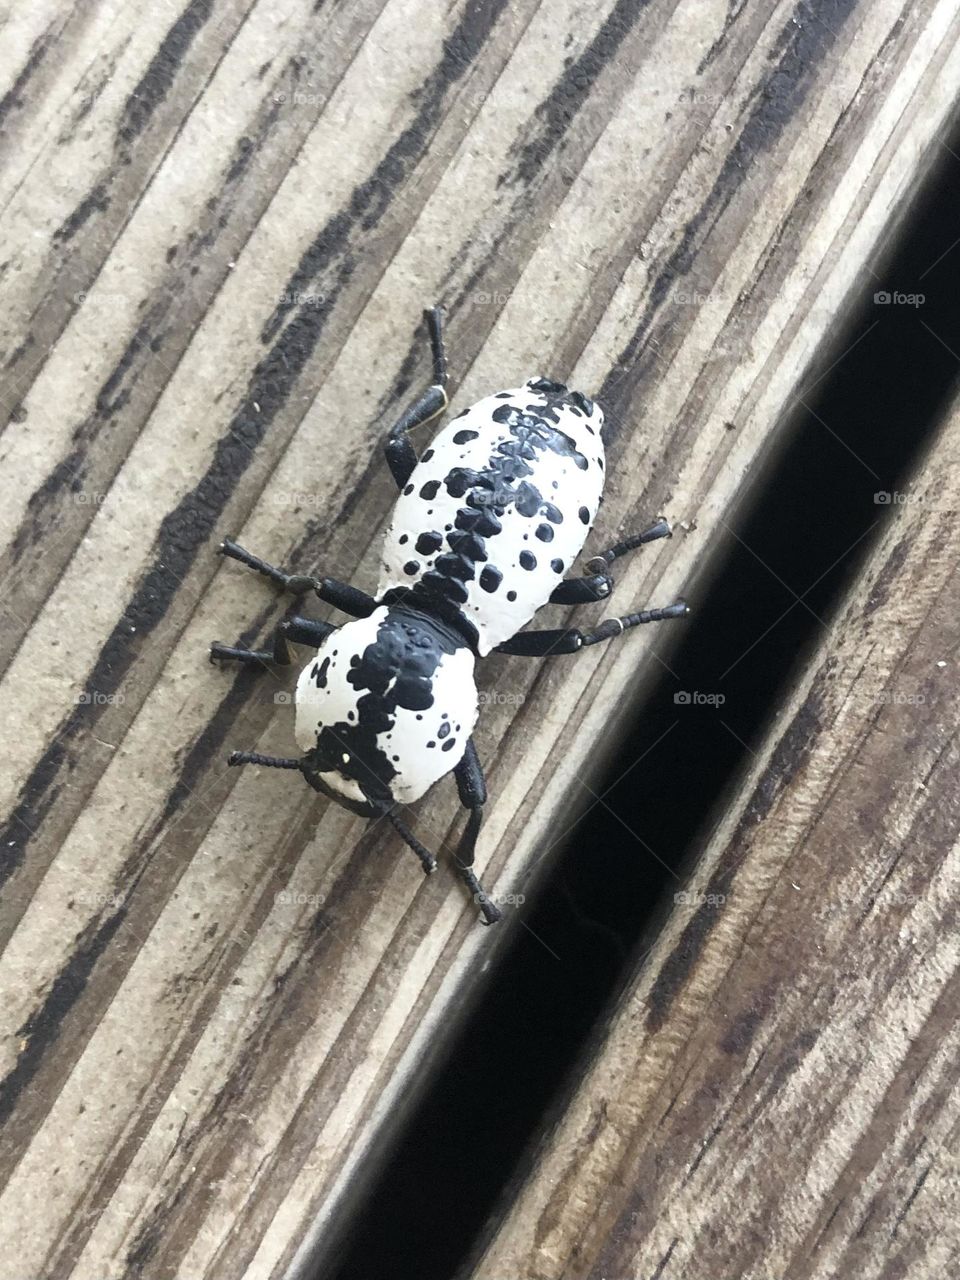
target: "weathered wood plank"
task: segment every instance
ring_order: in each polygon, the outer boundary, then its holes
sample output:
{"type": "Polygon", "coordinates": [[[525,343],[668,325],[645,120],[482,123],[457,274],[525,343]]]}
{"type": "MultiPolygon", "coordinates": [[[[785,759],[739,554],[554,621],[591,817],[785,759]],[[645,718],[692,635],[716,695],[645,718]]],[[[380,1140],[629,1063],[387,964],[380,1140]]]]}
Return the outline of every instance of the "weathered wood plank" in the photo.
{"type": "Polygon", "coordinates": [[[627,994],[583,1083],[475,1273],[479,1277],[702,1276],[820,1278],[848,1275],[874,1280],[943,1275],[960,1254],[960,1192],[956,1148],[960,1111],[957,1058],[960,997],[957,890],[960,879],[960,762],[956,616],[960,603],[960,404],[842,614],[834,624],[705,853],[692,882],[627,994]]]}
{"type": "MultiPolygon", "coordinates": [[[[291,685],[214,671],[204,662],[207,641],[265,628],[280,608],[269,589],[215,558],[217,540],[231,532],[272,559],[373,584],[379,533],[393,494],[377,449],[396,402],[425,376],[426,358],[410,329],[425,301],[447,304],[456,405],[540,370],[596,391],[608,412],[611,470],[601,538],[666,511],[699,527],[623,570],[618,593],[623,602],[672,599],[703,551],[928,155],[948,111],[958,63],[958,3],[633,3],[459,3],[429,21],[413,3],[192,3],[173,13],[91,3],[23,20],[10,129],[5,211],[3,503],[4,702],[18,731],[1,742],[4,870],[0,1242],[35,1274],[277,1275],[345,1203],[428,1068],[430,1042],[454,1023],[497,940],[444,875],[424,883],[406,850],[278,776],[226,773],[228,747],[290,748],[290,708],[273,697],[291,685]]],[[[494,798],[480,852],[487,879],[505,893],[533,872],[575,813],[573,777],[592,778],[584,746],[625,712],[650,636],[546,668],[500,658],[487,664],[484,686],[513,696],[487,708],[478,739],[494,798]]],[[[459,821],[449,788],[419,809],[420,834],[439,845],[459,821]]]]}

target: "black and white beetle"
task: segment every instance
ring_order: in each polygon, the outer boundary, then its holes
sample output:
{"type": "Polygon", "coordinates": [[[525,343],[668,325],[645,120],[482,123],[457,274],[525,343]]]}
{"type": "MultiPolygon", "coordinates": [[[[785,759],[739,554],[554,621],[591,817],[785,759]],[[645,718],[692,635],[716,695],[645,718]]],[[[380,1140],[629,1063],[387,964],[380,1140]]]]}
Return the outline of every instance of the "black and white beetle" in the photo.
{"type": "Polygon", "coordinates": [[[376,598],[338,580],[285,573],[227,539],[219,549],[298,596],[310,592],[356,619],[340,627],[299,616],[288,617],[275,629],[271,649],[255,651],[213,643],[210,657],[256,664],[292,662],[289,641],[317,649],[297,683],[295,738],[304,755],[287,759],[234,751],[230,765],[251,763],[299,771],[313,788],[364,817],[386,816],[430,873],[437,862],[395,813],[452,770],[468,818],[455,861],[487,924],[501,918],[471,869],[487,789],[471,734],[479,712],[474,660],[491,652],[540,657],[572,653],[641,624],[679,617],[688,611],[684,602],[604,621],[596,630],[520,630],[543,605],[597,602],[611,593],[610,563],[628,551],[671,533],[664,518],[588,561],[585,577],[564,578],[578,556],[599,508],[603,485],[602,411],[589,398],[547,378],[532,378],[521,387],[489,396],[457,415],[418,460],[407,433],[440,414],[448,406],[440,307],[425,312],[432,349],[434,383],[398,418],[385,441],[385,459],[401,492],[382,548],[380,580],[376,598]]]}

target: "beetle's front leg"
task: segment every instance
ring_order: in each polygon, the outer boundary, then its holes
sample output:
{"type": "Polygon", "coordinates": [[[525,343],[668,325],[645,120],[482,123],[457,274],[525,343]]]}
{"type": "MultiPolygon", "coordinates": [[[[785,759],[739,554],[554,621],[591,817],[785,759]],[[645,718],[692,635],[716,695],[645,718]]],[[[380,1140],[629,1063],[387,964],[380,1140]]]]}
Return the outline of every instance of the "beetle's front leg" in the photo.
{"type": "Polygon", "coordinates": [[[348,584],[332,578],[317,578],[307,575],[291,574],[267,562],[228,538],[223,540],[219,548],[220,554],[234,559],[267,577],[283,589],[297,595],[312,591],[323,601],[354,617],[367,617],[376,606],[375,600],[366,593],[348,584]]]}
{"type": "Polygon", "coordinates": [[[444,411],[448,402],[445,386],[447,379],[446,364],[442,332],[442,310],[438,305],[424,312],[431,345],[434,382],[402,414],[390,429],[384,448],[386,461],[399,489],[404,489],[418,461],[417,454],[407,432],[424,424],[444,411]]]}
{"type": "Polygon", "coordinates": [[[597,602],[611,596],[615,583],[607,569],[612,562],[629,551],[661,538],[672,536],[672,531],[668,521],[661,516],[654,524],[639,534],[631,536],[599,553],[586,562],[584,577],[567,579],[559,583],[550,596],[550,603],[564,605],[574,605],[597,602]]]}
{"type": "Polygon", "coordinates": [[[271,663],[284,666],[292,664],[293,658],[288,642],[307,645],[318,648],[329,635],[338,628],[332,624],[317,620],[295,616],[283,620],[274,631],[271,649],[253,650],[225,645],[219,642],[213,642],[210,647],[210,659],[232,659],[251,665],[256,664],[264,665],[271,663]]]}

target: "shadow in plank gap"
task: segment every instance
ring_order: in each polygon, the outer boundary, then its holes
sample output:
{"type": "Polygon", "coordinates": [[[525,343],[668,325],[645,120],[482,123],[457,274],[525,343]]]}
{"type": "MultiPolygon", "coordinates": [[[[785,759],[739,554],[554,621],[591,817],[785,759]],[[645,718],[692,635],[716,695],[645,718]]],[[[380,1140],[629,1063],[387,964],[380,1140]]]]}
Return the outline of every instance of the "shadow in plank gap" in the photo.
{"type": "Polygon", "coordinates": [[[782,448],[754,480],[689,597],[695,614],[664,656],[668,664],[637,712],[632,731],[571,835],[555,869],[523,911],[523,923],[464,1029],[435,1071],[433,1088],[406,1126],[372,1193],[356,1212],[328,1280],[447,1279],[476,1255],[485,1226],[499,1219],[530,1160],[536,1135],[556,1116],[577,1080],[591,1036],[676,901],[710,823],[756,745],[892,512],[910,500],[909,477],[941,418],[960,371],[960,256],[954,212],[960,203],[960,140],[952,138],[887,253],[868,274],[863,297],[813,371],[781,432],[782,448]]]}

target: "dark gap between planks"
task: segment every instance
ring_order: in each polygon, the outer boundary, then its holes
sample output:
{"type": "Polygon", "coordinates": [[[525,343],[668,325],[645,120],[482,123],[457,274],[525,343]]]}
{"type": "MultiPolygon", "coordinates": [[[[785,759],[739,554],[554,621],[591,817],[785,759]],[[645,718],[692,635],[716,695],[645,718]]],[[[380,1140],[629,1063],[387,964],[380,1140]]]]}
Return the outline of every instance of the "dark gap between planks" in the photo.
{"type": "MultiPolygon", "coordinates": [[[[782,429],[785,444],[755,478],[731,523],[737,535],[724,534],[689,599],[693,612],[670,636],[667,658],[676,678],[664,672],[636,711],[636,720],[599,792],[609,808],[596,804],[583,815],[536,897],[521,908],[528,929],[518,928],[466,1024],[433,1065],[431,1087],[401,1130],[377,1181],[344,1223],[336,1223],[319,1250],[337,1258],[313,1273],[326,1280],[446,1280],[469,1265],[509,1205],[518,1181],[530,1167],[536,1138],[559,1113],[582,1074],[594,1032],[684,886],[677,874],[694,863],[718,806],[744,769],[823,629],[812,613],[830,620],[895,507],[875,502],[877,492],[903,492],[954,391],[960,348],[960,246],[954,245],[960,201],[960,161],[945,147],[890,250],[875,262],[862,299],[804,385],[817,384],[782,429]],[[925,294],[923,306],[877,305],[873,295],[880,290],[925,294]],[[676,703],[676,692],[725,695],[722,707],[676,703]],[[617,783],[631,760],[643,760],[617,783]],[[816,379],[846,352],[821,382],[816,379]]],[[[960,129],[949,144],[960,155],[960,129]]]]}

